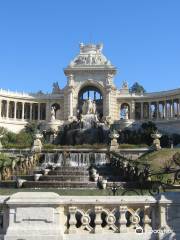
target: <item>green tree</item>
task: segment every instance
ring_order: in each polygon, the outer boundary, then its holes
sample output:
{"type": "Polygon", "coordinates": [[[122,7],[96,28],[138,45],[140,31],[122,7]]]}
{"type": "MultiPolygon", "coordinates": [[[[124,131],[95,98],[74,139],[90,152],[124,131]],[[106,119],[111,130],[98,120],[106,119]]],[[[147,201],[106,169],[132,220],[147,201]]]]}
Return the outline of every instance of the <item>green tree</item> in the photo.
{"type": "Polygon", "coordinates": [[[151,135],[155,130],[156,132],[157,128],[155,124],[153,122],[149,121],[149,122],[142,123],[141,127],[142,129],[142,141],[149,145],[151,144],[153,140],[152,139],[151,135]]]}
{"type": "Polygon", "coordinates": [[[141,85],[137,82],[135,82],[130,89],[130,92],[133,93],[142,94],[140,93],[145,93],[146,91],[142,85],[141,85]]]}
{"type": "Polygon", "coordinates": [[[28,133],[23,130],[19,132],[16,137],[16,144],[24,146],[31,146],[33,142],[33,138],[32,134],[28,133]]]}

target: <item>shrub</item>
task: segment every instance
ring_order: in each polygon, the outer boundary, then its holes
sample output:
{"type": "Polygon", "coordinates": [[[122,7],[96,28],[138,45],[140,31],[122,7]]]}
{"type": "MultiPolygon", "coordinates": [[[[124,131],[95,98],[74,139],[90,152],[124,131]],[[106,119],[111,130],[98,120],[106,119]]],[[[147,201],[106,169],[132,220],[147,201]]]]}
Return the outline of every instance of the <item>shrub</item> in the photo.
{"type": "Polygon", "coordinates": [[[180,166],[180,152],[176,152],[173,156],[173,159],[176,163],[177,164],[180,166]]]}

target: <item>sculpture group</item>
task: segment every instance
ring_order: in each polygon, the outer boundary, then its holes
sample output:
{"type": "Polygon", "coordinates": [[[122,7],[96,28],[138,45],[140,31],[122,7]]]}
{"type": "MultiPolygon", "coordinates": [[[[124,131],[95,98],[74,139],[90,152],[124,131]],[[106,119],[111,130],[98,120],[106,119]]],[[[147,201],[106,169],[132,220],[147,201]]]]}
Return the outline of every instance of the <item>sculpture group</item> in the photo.
{"type": "Polygon", "coordinates": [[[84,101],[82,108],[82,113],[83,115],[90,114],[96,114],[96,105],[95,101],[90,100],[92,99],[86,99],[88,100],[84,101]]]}

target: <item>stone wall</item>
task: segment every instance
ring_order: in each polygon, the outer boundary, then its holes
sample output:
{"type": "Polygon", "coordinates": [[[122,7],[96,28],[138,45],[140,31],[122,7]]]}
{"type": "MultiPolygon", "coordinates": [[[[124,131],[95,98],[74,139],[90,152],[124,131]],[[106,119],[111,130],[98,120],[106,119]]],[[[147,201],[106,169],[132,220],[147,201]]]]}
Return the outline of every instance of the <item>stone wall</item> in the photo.
{"type": "Polygon", "coordinates": [[[180,239],[180,193],[169,193],[163,194],[155,198],[150,196],[106,196],[102,197],[92,196],[59,196],[58,194],[47,192],[28,192],[26,193],[17,193],[11,196],[1,196],[0,199],[1,210],[0,215],[0,239],[9,240],[35,240],[49,239],[54,240],[95,239],[101,240],[118,239],[138,239],[136,240],[156,239],[171,240],[180,239]]]}

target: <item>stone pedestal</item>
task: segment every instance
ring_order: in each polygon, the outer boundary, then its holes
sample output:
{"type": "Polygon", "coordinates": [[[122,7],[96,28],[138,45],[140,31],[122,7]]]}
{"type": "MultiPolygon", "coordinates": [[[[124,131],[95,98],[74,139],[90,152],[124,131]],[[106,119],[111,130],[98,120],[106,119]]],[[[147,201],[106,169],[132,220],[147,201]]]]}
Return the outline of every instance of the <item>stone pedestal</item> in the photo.
{"type": "Polygon", "coordinates": [[[111,141],[109,149],[111,151],[116,151],[118,149],[119,145],[117,141],[118,137],[119,139],[119,135],[115,130],[113,131],[109,134],[109,136],[111,139],[111,141]]]}
{"type": "Polygon", "coordinates": [[[53,131],[57,132],[59,128],[59,126],[63,125],[62,124],[62,121],[58,120],[54,119],[56,120],[52,120],[49,122],[47,124],[46,130],[49,131],[55,132],[53,131]]]}
{"type": "Polygon", "coordinates": [[[50,240],[48,239],[55,240],[61,240],[62,236],[60,228],[60,213],[58,209],[60,198],[56,193],[49,192],[43,193],[28,192],[24,193],[17,193],[12,196],[7,202],[9,209],[9,224],[6,235],[5,234],[4,240],[15,240],[19,239],[34,240],[50,240]]]}
{"type": "Polygon", "coordinates": [[[153,143],[152,148],[155,150],[160,150],[161,149],[160,140],[160,139],[162,136],[163,135],[158,132],[154,132],[156,133],[152,133],[151,136],[153,139],[153,143]]]}
{"type": "Polygon", "coordinates": [[[42,134],[37,133],[36,135],[35,133],[34,143],[33,144],[32,151],[36,153],[40,153],[42,148],[42,144],[41,140],[43,136],[42,135],[42,134]]]}

